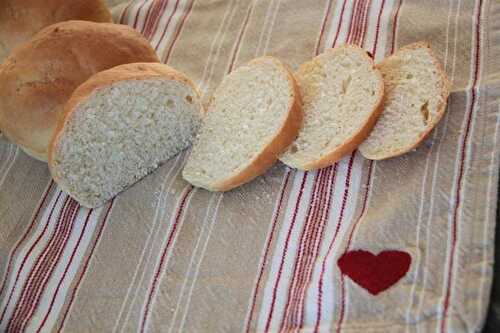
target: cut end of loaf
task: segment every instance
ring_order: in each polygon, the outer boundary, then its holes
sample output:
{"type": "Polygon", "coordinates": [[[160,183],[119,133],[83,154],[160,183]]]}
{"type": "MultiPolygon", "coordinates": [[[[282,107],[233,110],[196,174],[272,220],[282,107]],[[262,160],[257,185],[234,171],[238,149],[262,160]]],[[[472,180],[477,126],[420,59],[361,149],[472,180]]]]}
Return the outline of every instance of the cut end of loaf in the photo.
{"type": "Polygon", "coordinates": [[[386,89],[386,93],[382,115],[367,140],[361,145],[359,149],[363,156],[369,159],[379,160],[397,156],[412,150],[421,142],[437,124],[444,114],[450,87],[448,80],[438,61],[427,44],[423,43],[415,43],[405,47],[386,59],[377,66],[380,70],[384,78],[386,89]]]}
{"type": "Polygon", "coordinates": [[[183,172],[183,177],[193,185],[213,191],[226,191],[249,181],[261,174],[275,162],[278,156],[294,138],[300,125],[300,117],[295,117],[301,108],[295,108],[297,99],[293,77],[279,60],[271,57],[262,57],[238,68],[227,76],[216,90],[212,98],[204,121],[183,172]],[[297,124],[290,124],[297,120],[297,124]]]}
{"type": "Polygon", "coordinates": [[[281,161],[291,167],[307,170],[325,167],[332,164],[354,149],[368,135],[380,112],[379,106],[382,101],[384,87],[381,75],[374,67],[373,61],[366,51],[356,46],[348,45],[329,50],[301,66],[296,74],[303,101],[304,123],[298,137],[285,153],[280,157],[281,161]]]}
{"type": "Polygon", "coordinates": [[[99,206],[155,169],[164,162],[189,146],[193,139],[201,121],[201,103],[199,97],[192,87],[181,81],[158,78],[151,79],[119,81],[107,87],[95,90],[92,94],[79,103],[67,118],[52,147],[50,166],[54,178],[62,188],[84,206],[89,207],[99,206]]]}

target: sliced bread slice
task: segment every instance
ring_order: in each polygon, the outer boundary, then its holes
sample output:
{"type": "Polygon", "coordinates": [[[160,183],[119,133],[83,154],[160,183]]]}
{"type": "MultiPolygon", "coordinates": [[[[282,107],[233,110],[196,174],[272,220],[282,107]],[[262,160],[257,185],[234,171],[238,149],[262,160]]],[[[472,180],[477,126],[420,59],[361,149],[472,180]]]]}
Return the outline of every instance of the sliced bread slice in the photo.
{"type": "Polygon", "coordinates": [[[322,168],[331,165],[355,149],[369,134],[380,114],[384,91],[384,85],[380,72],[374,68],[373,60],[365,50],[353,45],[345,45],[327,51],[301,66],[295,75],[299,85],[303,101],[304,123],[297,139],[279,159],[290,167],[306,170],[322,168]]]}
{"type": "Polygon", "coordinates": [[[251,180],[264,172],[275,163],[278,157],[295,138],[300,127],[302,118],[300,96],[292,74],[278,59],[271,57],[262,57],[240,67],[226,76],[214,93],[208,107],[208,111],[183,172],[183,177],[193,185],[214,191],[224,191],[232,189],[251,180]]]}
{"type": "Polygon", "coordinates": [[[49,148],[49,165],[53,178],[63,189],[85,207],[94,207],[99,206],[158,167],[158,166],[190,145],[201,123],[202,113],[201,98],[196,87],[185,75],[165,65],[150,63],[122,65],[96,74],[76,89],[65,107],[64,118],[59,122],[49,148]]]}
{"type": "Polygon", "coordinates": [[[369,159],[380,160],[400,155],[414,149],[418,144],[422,142],[443,116],[450,91],[450,84],[440,64],[427,43],[420,42],[406,46],[377,65],[384,78],[386,89],[386,94],[383,113],[367,140],[361,145],[359,149],[363,156],[369,159]]]}

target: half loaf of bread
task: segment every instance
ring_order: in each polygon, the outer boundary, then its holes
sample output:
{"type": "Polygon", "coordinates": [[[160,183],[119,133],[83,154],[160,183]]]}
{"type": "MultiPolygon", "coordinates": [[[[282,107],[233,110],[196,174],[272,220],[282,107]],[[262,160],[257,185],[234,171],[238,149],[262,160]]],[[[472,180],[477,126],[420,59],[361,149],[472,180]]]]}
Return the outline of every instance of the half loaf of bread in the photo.
{"type": "Polygon", "coordinates": [[[360,47],[352,45],[345,45],[327,51],[301,66],[295,75],[300,88],[303,101],[304,124],[296,140],[279,159],[290,167],[307,170],[327,167],[355,149],[369,134],[380,114],[384,91],[384,86],[381,74],[374,66],[372,58],[360,47]]]}
{"type": "Polygon", "coordinates": [[[183,172],[183,177],[193,185],[214,191],[226,191],[248,182],[264,172],[275,163],[278,157],[295,138],[301,125],[301,105],[299,92],[292,74],[278,59],[271,57],[262,57],[240,67],[226,76],[214,93],[210,102],[207,113],[183,172]]]}
{"type": "Polygon", "coordinates": [[[0,129],[8,139],[17,144],[26,152],[36,158],[46,161],[48,146],[57,122],[61,116],[65,104],[75,89],[93,74],[122,64],[138,62],[159,62],[158,58],[147,40],[138,32],[129,26],[107,23],[98,23],[82,21],[68,21],[49,26],[38,33],[28,42],[16,48],[0,68],[0,129]]]}
{"type": "Polygon", "coordinates": [[[49,167],[54,180],[68,193],[82,205],[88,207],[99,206],[155,169],[161,164],[189,146],[194,138],[201,121],[202,111],[201,98],[195,85],[183,74],[165,65],[149,63],[140,63],[119,66],[96,74],[76,89],[67,104],[63,116],[58,125],[50,145],[49,158],[49,167]]]}
{"type": "Polygon", "coordinates": [[[420,42],[409,45],[403,48],[377,65],[384,78],[386,89],[386,94],[383,113],[367,140],[361,145],[359,149],[363,156],[369,159],[380,160],[400,155],[413,149],[425,138],[441,119],[445,111],[447,99],[450,91],[450,84],[440,64],[427,43],[420,42]]]}

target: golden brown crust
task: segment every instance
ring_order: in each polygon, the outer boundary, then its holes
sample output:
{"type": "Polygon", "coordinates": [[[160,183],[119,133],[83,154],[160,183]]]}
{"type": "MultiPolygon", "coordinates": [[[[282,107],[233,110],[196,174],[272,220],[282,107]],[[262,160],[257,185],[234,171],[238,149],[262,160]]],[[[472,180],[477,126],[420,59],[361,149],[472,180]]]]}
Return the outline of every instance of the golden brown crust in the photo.
{"type": "Polygon", "coordinates": [[[424,41],[413,43],[405,46],[389,57],[397,56],[397,53],[401,51],[422,48],[427,48],[443,84],[441,92],[442,102],[438,109],[437,117],[433,119],[431,124],[426,131],[421,134],[414,144],[404,149],[399,150],[383,156],[370,156],[368,152],[361,151],[361,153],[365,158],[375,160],[382,160],[402,155],[415,149],[426,139],[442,118],[446,110],[448,96],[449,96],[451,88],[451,83],[447,77],[446,73],[443,68],[442,65],[431,48],[429,43],[424,41]]]}
{"type": "Polygon", "coordinates": [[[105,4],[102,0],[2,0],[0,3],[0,61],[1,63],[16,46],[26,42],[42,29],[52,24],[70,20],[80,20],[98,22],[112,22],[111,14],[105,4]]]}
{"type": "Polygon", "coordinates": [[[106,23],[97,23],[82,21],[68,21],[50,26],[42,30],[29,42],[15,49],[2,66],[0,72],[0,128],[9,139],[42,160],[46,160],[48,145],[56,124],[63,111],[64,105],[77,87],[95,73],[123,64],[138,62],[159,62],[158,58],[147,40],[138,32],[128,26],[106,23]]]}
{"type": "Polygon", "coordinates": [[[278,159],[279,155],[283,153],[287,148],[295,139],[302,125],[302,105],[299,88],[291,71],[278,59],[271,57],[261,57],[249,63],[253,64],[266,61],[270,59],[280,65],[287,76],[293,92],[290,98],[290,108],[287,117],[277,135],[250,164],[249,166],[230,178],[213,186],[214,191],[227,191],[246,183],[262,174],[274,164],[278,159]]]}
{"type": "Polygon", "coordinates": [[[309,163],[303,166],[305,170],[321,169],[332,165],[354,150],[368,137],[380,116],[383,110],[384,88],[382,75],[379,70],[376,69],[373,59],[366,51],[355,45],[350,45],[345,47],[362,50],[366,58],[371,64],[374,71],[382,83],[379,88],[378,94],[378,99],[374,108],[369,117],[357,133],[354,134],[341,145],[318,160],[309,163]]]}
{"type": "MultiPolygon", "coordinates": [[[[49,167],[53,168],[53,153],[60,138],[64,130],[64,127],[74,112],[78,109],[78,105],[85,101],[99,89],[106,88],[118,82],[124,81],[160,78],[179,81],[189,85],[197,94],[199,99],[201,99],[201,95],[196,85],[184,74],[166,65],[158,63],[131,63],[117,66],[113,68],[95,74],[82,84],[75,90],[66,104],[61,118],[58,122],[49,146],[48,159],[49,167]]],[[[56,181],[55,176],[53,172],[53,176],[56,181]]]]}

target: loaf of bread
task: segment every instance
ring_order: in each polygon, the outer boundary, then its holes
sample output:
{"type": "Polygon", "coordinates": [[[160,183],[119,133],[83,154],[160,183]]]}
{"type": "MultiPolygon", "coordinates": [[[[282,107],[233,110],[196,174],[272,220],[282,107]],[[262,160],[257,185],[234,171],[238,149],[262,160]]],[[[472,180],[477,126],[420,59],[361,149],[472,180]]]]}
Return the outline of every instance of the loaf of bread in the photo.
{"type": "Polygon", "coordinates": [[[202,110],[200,94],[194,84],[183,74],[163,64],[140,63],[123,65],[96,74],[76,89],[67,103],[52,140],[49,152],[49,166],[52,176],[59,186],[84,206],[89,207],[99,206],[158,167],[158,166],[190,145],[201,122],[202,110]]]}
{"type": "Polygon", "coordinates": [[[262,57],[240,67],[225,77],[212,96],[207,113],[183,172],[183,177],[193,185],[213,191],[226,191],[245,183],[260,175],[276,162],[277,158],[295,138],[301,125],[302,117],[300,95],[292,74],[278,59],[270,57],[262,57]]]}
{"type": "Polygon", "coordinates": [[[49,141],[52,136],[57,122],[61,117],[64,106],[75,89],[95,73],[123,64],[137,62],[159,62],[158,58],[149,43],[140,33],[129,27],[122,25],[81,21],[68,21],[49,26],[37,34],[30,41],[15,49],[0,68],[0,129],[8,139],[17,144],[26,152],[36,158],[46,161],[49,141]]]}
{"type": "Polygon", "coordinates": [[[71,20],[81,20],[99,22],[111,22],[111,14],[102,0],[2,0],[0,3],[0,64],[8,56],[15,47],[27,41],[43,28],[56,23],[71,20]]]}
{"type": "Polygon", "coordinates": [[[345,45],[327,51],[301,66],[295,75],[300,88],[303,101],[304,124],[296,140],[279,159],[290,167],[307,170],[327,167],[355,149],[369,134],[380,114],[384,92],[384,84],[381,74],[374,66],[372,58],[361,47],[350,45],[345,45]]]}
{"type": "Polygon", "coordinates": [[[384,78],[386,89],[386,94],[383,113],[367,140],[361,145],[359,149],[363,156],[369,159],[380,160],[400,155],[417,147],[437,124],[445,112],[447,100],[450,90],[450,84],[440,64],[427,43],[420,42],[409,45],[403,48],[377,65],[384,78]]]}

